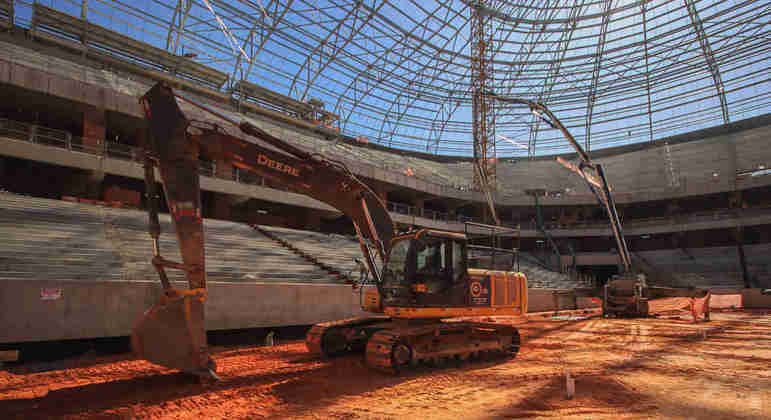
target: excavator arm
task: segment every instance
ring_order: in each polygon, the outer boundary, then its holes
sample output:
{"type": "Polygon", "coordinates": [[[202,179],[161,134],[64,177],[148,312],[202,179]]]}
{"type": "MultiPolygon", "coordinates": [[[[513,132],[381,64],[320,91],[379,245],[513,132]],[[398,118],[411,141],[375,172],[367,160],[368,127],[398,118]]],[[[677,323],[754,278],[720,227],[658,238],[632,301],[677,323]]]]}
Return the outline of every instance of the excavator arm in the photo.
{"type": "Polygon", "coordinates": [[[382,200],[365,184],[341,163],[304,150],[247,122],[236,122],[223,115],[178,95],[164,83],[158,83],[141,98],[149,124],[150,138],[146,146],[146,179],[150,220],[150,232],[154,246],[153,263],[159,274],[165,292],[161,302],[149,310],[136,326],[132,336],[132,344],[138,356],[155,363],[200,375],[216,377],[214,364],[206,353],[203,306],[206,295],[206,278],[198,164],[198,157],[200,153],[232,163],[236,168],[254,173],[286,186],[291,191],[306,195],[336,208],[351,219],[358,235],[363,254],[378,287],[380,287],[380,273],[374,255],[379,255],[383,266],[387,260],[394,230],[392,221],[382,200]],[[181,251],[182,262],[168,261],[160,255],[158,241],[160,231],[155,200],[154,166],[158,167],[166,199],[181,251]],[[219,125],[187,119],[177,99],[184,101],[237,127],[253,141],[248,141],[230,134],[219,125]],[[184,270],[191,290],[182,291],[172,288],[165,273],[165,268],[184,270]]]}

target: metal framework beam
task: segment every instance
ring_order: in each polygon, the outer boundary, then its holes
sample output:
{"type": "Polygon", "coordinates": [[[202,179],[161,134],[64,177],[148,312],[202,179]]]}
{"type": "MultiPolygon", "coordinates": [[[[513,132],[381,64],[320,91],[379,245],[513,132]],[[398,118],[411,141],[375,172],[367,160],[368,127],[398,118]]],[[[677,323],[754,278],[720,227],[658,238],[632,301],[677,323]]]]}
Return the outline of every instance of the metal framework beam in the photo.
{"type": "MultiPolygon", "coordinates": [[[[390,125],[392,120],[390,116],[395,107],[398,107],[396,118],[393,119],[393,125],[388,136],[388,144],[391,145],[394,135],[399,127],[401,121],[417,100],[421,99],[419,95],[414,95],[412,90],[402,90],[391,104],[381,125],[378,137],[382,139],[386,124],[390,125]],[[408,101],[406,105],[402,106],[402,100],[408,101]]],[[[407,86],[430,86],[435,84],[438,78],[451,64],[452,60],[449,60],[441,66],[423,71],[414,72],[413,76],[407,81],[407,86]],[[429,70],[433,73],[429,76],[429,70]]],[[[427,23],[435,14],[438,9],[436,9],[424,19],[423,23],[427,23]]],[[[452,41],[448,38],[442,46],[442,48],[446,48],[452,41]]],[[[431,32],[431,37],[437,35],[442,29],[437,29],[431,32]]],[[[437,113],[441,112],[443,103],[437,113]]],[[[461,49],[465,49],[467,42],[461,49]]],[[[461,29],[466,27],[465,22],[461,29]]],[[[417,48],[414,52],[420,52],[417,48]]],[[[404,59],[402,63],[407,62],[404,59]]],[[[413,58],[411,54],[409,58],[413,58]]]]}
{"type": "Polygon", "coordinates": [[[288,0],[286,6],[279,12],[280,4],[278,0],[271,0],[268,4],[264,6],[259,14],[259,18],[255,19],[242,45],[242,49],[248,52],[250,57],[246,70],[238,77],[237,73],[243,63],[243,59],[242,55],[237,55],[233,68],[231,80],[234,83],[241,79],[246,80],[250,75],[257,57],[277,30],[279,24],[290,9],[294,0],[288,0]],[[258,28],[262,28],[259,34],[259,45],[255,41],[255,34],[258,28]],[[271,17],[271,21],[268,25],[266,17],[271,17]],[[272,11],[269,15],[268,11],[272,11]]]}
{"type": "Polygon", "coordinates": [[[458,100],[455,101],[442,103],[431,124],[431,130],[429,133],[429,138],[434,140],[426,142],[426,152],[430,152],[430,147],[434,145],[434,154],[437,151],[443,134],[449,122],[455,113],[460,107],[461,102],[458,100]],[[447,106],[449,109],[445,110],[447,106]]]}
{"type": "Polygon", "coordinates": [[[80,14],[81,19],[87,20],[88,4],[88,0],[82,0],[81,5],[81,16],[80,14]]]}
{"type": "Polygon", "coordinates": [[[686,6],[695,32],[702,50],[706,62],[714,83],[720,103],[724,123],[730,122],[727,102],[725,94],[725,88],[720,74],[719,69],[710,45],[709,40],[697,11],[694,0],[684,0],[686,6]]]}
{"type": "MultiPolygon", "coordinates": [[[[379,135],[381,139],[386,124],[391,125],[388,135],[388,145],[390,146],[402,120],[419,99],[420,95],[411,95],[406,105],[402,106],[402,97],[409,92],[402,91],[392,104],[386,115],[390,115],[395,105],[401,108],[393,124],[389,119],[383,119],[379,135]]],[[[416,72],[414,77],[407,84],[411,86],[416,85],[431,86],[435,85],[438,79],[453,63],[456,55],[439,67],[432,69],[434,74],[428,77],[428,71],[416,72]]],[[[437,119],[444,113],[446,101],[443,101],[437,110],[431,124],[431,129],[426,147],[428,151],[431,144],[435,144],[435,150],[438,150],[438,145],[442,134],[446,128],[447,122],[442,123],[440,131],[435,130],[437,119]]],[[[515,17],[484,7],[481,13],[503,21],[515,21],[513,27],[518,26],[517,19],[528,15],[533,9],[525,8],[517,11],[521,14],[515,17]]],[[[494,55],[502,51],[503,46],[515,32],[510,29],[499,26],[494,33],[506,35],[490,54],[494,55]]],[[[451,94],[447,99],[454,104],[450,112],[445,114],[449,119],[459,107],[461,103],[460,98],[453,98],[451,94]]],[[[520,56],[525,49],[529,50],[525,56],[529,57],[538,41],[531,43],[530,48],[523,44],[519,52],[520,56]]],[[[524,69],[527,59],[519,65],[518,72],[510,78],[515,80],[524,69]]],[[[452,89],[452,91],[460,93],[465,97],[470,96],[470,88],[468,89],[452,89]]],[[[467,80],[471,77],[469,73],[471,69],[467,69],[459,80],[467,80]]],[[[472,43],[470,39],[456,51],[464,50],[472,43]]],[[[446,48],[450,42],[449,38],[441,48],[446,48]]],[[[458,29],[463,30],[470,20],[458,29]]],[[[434,16],[436,12],[435,10],[426,20],[434,16]]],[[[508,86],[507,93],[511,91],[512,85],[508,86]]],[[[534,4],[536,0],[531,0],[530,7],[534,4]]],[[[539,40],[544,33],[538,33],[539,40]]],[[[469,7],[474,7],[474,3],[469,3],[469,7]]],[[[556,15],[556,11],[551,13],[556,15]]],[[[546,10],[541,13],[549,12],[546,10]]]]}
{"type": "Polygon", "coordinates": [[[647,109],[649,136],[649,141],[653,141],[653,132],[652,109],[651,84],[650,81],[649,54],[648,48],[647,25],[647,0],[641,4],[643,32],[643,44],[644,48],[645,70],[646,88],[647,96],[647,109]]]}
{"type": "Polygon", "coordinates": [[[166,49],[175,54],[177,53],[180,39],[185,30],[185,26],[190,10],[192,7],[192,0],[178,0],[176,7],[169,26],[166,41],[166,49]],[[176,35],[172,41],[172,36],[176,31],[176,35]],[[184,3],[184,10],[183,7],[183,1],[184,3]]]}
{"type": "MultiPolygon", "coordinates": [[[[684,0],[685,4],[645,0],[622,1],[602,0],[527,0],[516,2],[501,0],[228,0],[152,0],[148,3],[117,0],[73,0],[52,3],[54,8],[71,15],[109,21],[110,29],[174,53],[196,53],[196,62],[230,74],[232,83],[243,79],[286,94],[296,77],[291,96],[318,96],[339,114],[345,135],[370,137],[381,144],[442,154],[472,155],[472,90],[471,6],[482,4],[488,7],[483,12],[493,20],[491,62],[495,67],[495,93],[538,100],[564,113],[574,130],[586,127],[586,147],[594,149],[670,136],[714,120],[720,104],[725,121],[767,113],[771,107],[771,91],[766,68],[771,68],[771,37],[767,0],[739,0],[735,2],[684,0]],[[207,11],[207,3],[217,10],[216,16],[207,11]],[[617,135],[620,126],[625,126],[623,139],[617,135]],[[220,21],[229,29],[223,38],[220,21]],[[614,107],[600,105],[612,98],[614,107]],[[727,89],[731,89],[730,114],[727,89]]],[[[564,151],[564,140],[525,111],[497,108],[495,118],[495,133],[523,139],[512,146],[497,140],[496,157],[515,155],[551,154],[564,151]]],[[[30,24],[26,18],[16,22],[23,28],[30,24]]],[[[5,25],[8,5],[16,2],[5,0],[5,25]]]]}
{"type": "Polygon", "coordinates": [[[366,18],[362,19],[357,29],[356,24],[359,11],[362,8],[360,3],[356,6],[348,10],[344,18],[338,20],[333,30],[329,31],[326,37],[307,55],[305,60],[296,73],[289,89],[290,93],[296,89],[298,81],[302,73],[307,69],[308,74],[304,89],[301,95],[298,95],[300,100],[304,100],[310,88],[316,80],[321,72],[325,70],[329,64],[335,60],[340,51],[344,49],[361,30],[365,27],[367,23],[386,3],[382,2],[372,11],[370,11],[366,18]],[[326,61],[322,63],[321,59],[324,54],[323,50],[325,46],[330,45],[330,41],[333,35],[338,39],[341,38],[342,27],[347,24],[347,20],[353,15],[353,21],[348,36],[344,38],[341,45],[333,45],[333,49],[332,53],[327,55],[326,61]],[[318,53],[319,61],[319,67],[311,74],[311,66],[313,58],[318,53]]]}
{"type": "Polygon", "coordinates": [[[605,0],[598,43],[594,59],[594,63],[592,76],[587,103],[587,114],[585,130],[585,150],[591,150],[591,130],[593,115],[601,69],[602,57],[606,40],[607,29],[610,22],[611,11],[613,0],[605,0]]]}
{"type": "Polygon", "coordinates": [[[14,22],[15,16],[15,7],[14,2],[14,0],[7,1],[7,8],[5,11],[7,14],[8,21],[8,25],[7,30],[12,30],[15,24],[14,22]]]}
{"type": "MultiPolygon", "coordinates": [[[[505,22],[514,21],[513,27],[505,28],[501,24],[493,32],[504,36],[492,52],[492,56],[502,51],[504,45],[514,33],[513,29],[518,25],[518,19],[522,18],[532,12],[533,8],[522,8],[518,10],[519,16],[510,15],[482,6],[482,14],[505,22]]],[[[435,144],[435,152],[438,148],[440,139],[447,125],[447,121],[443,122],[439,130],[434,130],[441,113],[450,118],[461,105],[461,98],[450,94],[446,100],[439,105],[432,122],[426,147],[428,151],[431,144],[435,144]],[[450,113],[444,113],[446,101],[454,102],[450,113]]],[[[386,115],[390,115],[395,104],[401,109],[388,135],[388,145],[390,146],[402,120],[421,97],[413,95],[409,100],[408,104],[402,107],[401,100],[406,93],[402,91],[394,102],[386,115]]],[[[417,84],[427,86],[434,86],[438,79],[453,63],[457,55],[452,57],[439,67],[434,69],[432,77],[427,77],[427,72],[416,72],[414,77],[409,81],[410,85],[417,84]]],[[[525,57],[529,57],[536,45],[537,39],[528,49],[526,44],[522,45],[519,52],[520,56],[526,48],[527,50],[525,57]]],[[[451,90],[460,94],[464,97],[470,96],[470,89],[464,89],[460,87],[455,88],[451,90]]],[[[526,64],[527,58],[520,63],[517,73],[510,78],[514,80],[522,73],[526,64]]],[[[471,69],[467,69],[459,80],[469,80],[471,69]]],[[[456,51],[463,51],[471,44],[471,38],[465,43],[456,51]]],[[[382,137],[384,126],[391,122],[384,119],[379,136],[382,137]]],[[[445,48],[451,43],[448,38],[441,48],[445,48]]],[[[458,30],[463,30],[470,20],[467,20],[458,30]]],[[[536,0],[531,0],[529,6],[533,6],[536,0]]],[[[507,93],[511,91],[512,85],[508,86],[507,93]]],[[[474,7],[474,3],[467,3],[470,7],[474,7]]],[[[437,13],[435,11],[428,17],[432,17],[437,13]]],[[[539,33],[538,38],[543,35],[543,33],[539,33]]],[[[547,13],[548,9],[540,12],[547,13]]],[[[557,13],[552,11],[553,16],[557,13]]]]}
{"type": "MultiPolygon", "coordinates": [[[[545,82],[538,97],[538,102],[546,104],[549,100],[550,96],[559,76],[561,67],[567,53],[570,42],[571,42],[577,26],[577,18],[580,14],[582,8],[587,0],[576,0],[570,12],[570,18],[565,23],[566,32],[564,32],[555,49],[554,54],[556,58],[550,65],[545,82]]],[[[533,115],[530,132],[530,138],[528,144],[528,157],[535,157],[536,145],[540,124],[540,118],[533,115]]]]}

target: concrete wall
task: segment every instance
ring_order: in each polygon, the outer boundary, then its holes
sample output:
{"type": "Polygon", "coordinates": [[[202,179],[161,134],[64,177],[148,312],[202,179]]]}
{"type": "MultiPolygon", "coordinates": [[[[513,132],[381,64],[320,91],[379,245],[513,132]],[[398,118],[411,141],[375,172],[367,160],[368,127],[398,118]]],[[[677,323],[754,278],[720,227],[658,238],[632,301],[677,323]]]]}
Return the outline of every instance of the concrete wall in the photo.
{"type": "MultiPolygon", "coordinates": [[[[0,343],[105,337],[129,335],[134,324],[144,311],[158,300],[161,290],[157,282],[105,282],[41,280],[35,281],[0,280],[0,343]],[[54,289],[59,287],[63,293],[59,299],[41,300],[41,288],[54,289]]],[[[259,283],[213,283],[209,284],[209,297],[206,304],[206,329],[215,330],[296,325],[310,325],[314,323],[365,315],[359,308],[359,295],[346,285],[273,284],[259,283]]],[[[554,289],[529,289],[528,293],[529,313],[555,311],[554,289]]],[[[740,290],[716,290],[715,293],[741,295],[744,308],[771,308],[771,296],[764,296],[759,289],[740,290]]],[[[584,309],[598,306],[589,299],[558,293],[556,309],[584,309]]],[[[185,284],[177,283],[176,287],[184,288],[185,284]]]]}
{"type": "Polygon", "coordinates": [[[565,290],[543,289],[528,289],[528,313],[543,312],[558,310],[577,309],[596,308],[602,306],[594,302],[591,298],[579,297],[578,298],[573,295],[559,292],[566,292],[565,290]],[[558,293],[555,301],[554,292],[558,293]]]}
{"type": "Polygon", "coordinates": [[[543,289],[528,289],[528,312],[543,312],[551,310],[554,310],[554,304],[551,290],[543,289]]]}
{"type": "MultiPolygon", "coordinates": [[[[603,164],[607,176],[614,189],[617,203],[626,203],[738,190],[771,184],[771,176],[749,177],[737,182],[736,171],[754,169],[771,161],[771,148],[763,147],[771,135],[768,115],[751,122],[738,122],[726,127],[683,135],[689,139],[661,139],[644,147],[635,145],[608,153],[599,152],[596,161],[603,164]],[[663,144],[671,140],[671,145],[663,144]]],[[[0,42],[0,48],[7,52],[0,59],[0,82],[107,110],[142,118],[137,98],[146,91],[152,82],[139,76],[130,78],[79,64],[34,50],[34,46],[0,42]]],[[[400,154],[347,146],[342,156],[335,155],[330,143],[317,135],[264,117],[238,115],[226,109],[229,105],[217,104],[226,113],[239,119],[246,119],[275,135],[295,141],[299,145],[344,159],[352,171],[364,177],[437,196],[483,203],[482,193],[456,189],[450,183],[472,185],[472,167],[468,162],[453,164],[404,156],[400,154]],[[429,181],[401,174],[406,166],[412,167],[429,181]]],[[[502,181],[495,201],[500,205],[531,205],[533,199],[523,193],[525,189],[544,188],[548,190],[563,190],[568,187],[573,190],[561,198],[543,198],[542,205],[595,204],[595,200],[581,180],[551,159],[500,162],[497,169],[498,179],[502,181]]]]}
{"type": "MultiPolygon", "coordinates": [[[[770,176],[748,177],[741,180],[736,180],[736,172],[755,169],[771,160],[771,149],[762,146],[771,136],[771,126],[743,127],[741,121],[732,130],[720,128],[713,130],[686,134],[680,137],[690,137],[687,142],[673,137],[673,144],[665,145],[666,138],[642,148],[638,145],[619,150],[614,155],[598,157],[592,160],[602,164],[608,181],[614,188],[614,197],[617,203],[625,203],[673,198],[745,189],[770,184],[770,176]]],[[[501,187],[512,195],[508,200],[496,200],[501,203],[530,202],[521,190],[536,188],[558,191],[570,188],[571,192],[559,198],[544,198],[540,203],[544,205],[589,204],[595,201],[581,179],[552,160],[543,159],[531,161],[522,160],[514,164],[502,163],[498,165],[497,174],[499,179],[517,179],[514,189],[506,185],[501,187]]],[[[610,154],[595,151],[593,155],[610,154]]],[[[767,120],[766,116],[758,118],[767,120]]]]}
{"type": "MultiPolygon", "coordinates": [[[[22,159],[38,161],[66,167],[71,167],[112,174],[130,178],[144,180],[144,173],[143,166],[136,162],[95,155],[87,153],[66,150],[59,148],[0,137],[0,155],[10,156],[22,159]]],[[[308,208],[321,210],[336,214],[340,212],[328,205],[304,195],[282,191],[261,186],[245,184],[211,177],[201,176],[200,186],[202,190],[287,204],[308,208]]],[[[161,179],[160,174],[156,168],[156,179],[161,179]]]]}
{"type": "MultiPolygon", "coordinates": [[[[161,288],[157,282],[110,282],[38,280],[34,281],[0,280],[0,343],[108,337],[129,335],[133,326],[140,316],[160,298],[161,288]],[[61,298],[44,301],[40,290],[44,289],[61,289],[61,298]]],[[[274,326],[309,325],[314,323],[365,315],[359,308],[359,294],[346,285],[324,285],[273,283],[223,283],[209,282],[209,297],[206,302],[206,330],[238,329],[274,326]]],[[[553,290],[531,289],[528,296],[530,312],[555,311],[553,290]]],[[[577,307],[575,298],[567,295],[558,295],[558,309],[573,309],[593,306],[588,300],[581,300],[577,307]]],[[[175,287],[186,288],[184,283],[175,283],[175,287]]]]}
{"type": "Polygon", "coordinates": [[[756,309],[761,308],[771,308],[771,295],[761,295],[761,289],[743,289],[741,292],[742,299],[742,303],[744,308],[756,309]]]}
{"type": "MultiPolygon", "coordinates": [[[[0,155],[10,156],[22,159],[38,161],[66,167],[71,167],[143,180],[144,175],[143,168],[139,163],[64,149],[12,139],[0,137],[0,155]]],[[[736,215],[706,216],[687,216],[676,219],[664,219],[653,221],[629,222],[624,225],[626,235],[667,233],[694,230],[726,228],[771,224],[771,213],[761,210],[743,210],[736,215]]],[[[306,208],[325,211],[331,214],[339,214],[339,211],[324,203],[303,195],[255,185],[251,185],[205,176],[201,176],[201,189],[241,197],[247,197],[306,208]]],[[[464,223],[436,220],[390,212],[393,222],[452,231],[464,232],[464,223]]],[[[610,228],[605,224],[600,223],[587,227],[576,227],[560,229],[550,229],[549,233],[554,237],[600,236],[605,237],[612,235],[610,228]]],[[[521,238],[540,237],[541,233],[533,229],[523,228],[521,232],[521,238]]],[[[158,172],[155,178],[160,179],[158,172]]]]}
{"type": "Polygon", "coordinates": [[[728,308],[733,305],[736,308],[759,309],[771,309],[771,295],[762,295],[762,289],[712,289],[711,307],[716,308],[728,308]]]}
{"type": "MultiPolygon", "coordinates": [[[[162,290],[157,282],[105,282],[41,280],[37,281],[0,280],[0,343],[120,336],[129,335],[134,324],[144,311],[157,301],[162,290]],[[62,298],[51,300],[41,300],[41,288],[62,288],[62,298]]],[[[210,330],[233,329],[272,326],[305,325],[360,315],[359,295],[346,285],[325,285],[242,283],[217,283],[209,282],[209,296],[206,303],[206,328],[210,330]]],[[[178,283],[176,287],[185,288],[186,284],[178,283]]]]}

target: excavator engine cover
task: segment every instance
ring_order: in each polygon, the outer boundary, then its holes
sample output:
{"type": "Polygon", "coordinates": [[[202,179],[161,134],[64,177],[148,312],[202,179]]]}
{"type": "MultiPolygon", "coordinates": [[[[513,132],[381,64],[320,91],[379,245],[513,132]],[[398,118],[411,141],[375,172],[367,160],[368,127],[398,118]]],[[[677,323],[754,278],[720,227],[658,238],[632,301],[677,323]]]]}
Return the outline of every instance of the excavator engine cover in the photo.
{"type": "Polygon", "coordinates": [[[206,334],[203,323],[204,302],[201,295],[187,291],[172,290],[172,296],[163,296],[158,303],[146,311],[133,330],[131,339],[133,351],[138,358],[144,359],[156,364],[201,376],[215,378],[216,367],[214,361],[208,356],[206,348],[206,334]]]}

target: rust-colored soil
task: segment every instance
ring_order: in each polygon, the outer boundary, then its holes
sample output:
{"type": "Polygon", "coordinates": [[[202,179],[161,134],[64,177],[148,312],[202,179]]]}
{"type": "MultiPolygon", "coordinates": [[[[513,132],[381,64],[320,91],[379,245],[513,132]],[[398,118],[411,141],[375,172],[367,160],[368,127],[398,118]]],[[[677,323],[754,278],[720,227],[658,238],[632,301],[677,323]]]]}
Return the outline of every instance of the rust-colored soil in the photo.
{"type": "Polygon", "coordinates": [[[239,418],[429,419],[554,418],[692,418],[725,419],[766,418],[771,410],[771,314],[756,311],[712,313],[713,322],[693,324],[689,314],[680,319],[608,320],[597,318],[555,321],[545,316],[531,316],[529,320],[497,319],[519,325],[524,344],[517,359],[492,362],[476,362],[459,367],[436,369],[424,368],[396,378],[367,370],[360,355],[324,361],[309,357],[300,341],[269,348],[214,349],[222,381],[200,384],[185,376],[143,362],[117,356],[61,363],[58,370],[36,373],[24,366],[0,372],[0,419],[15,418],[239,418]],[[566,369],[576,380],[576,395],[571,401],[564,398],[566,369]]]}

